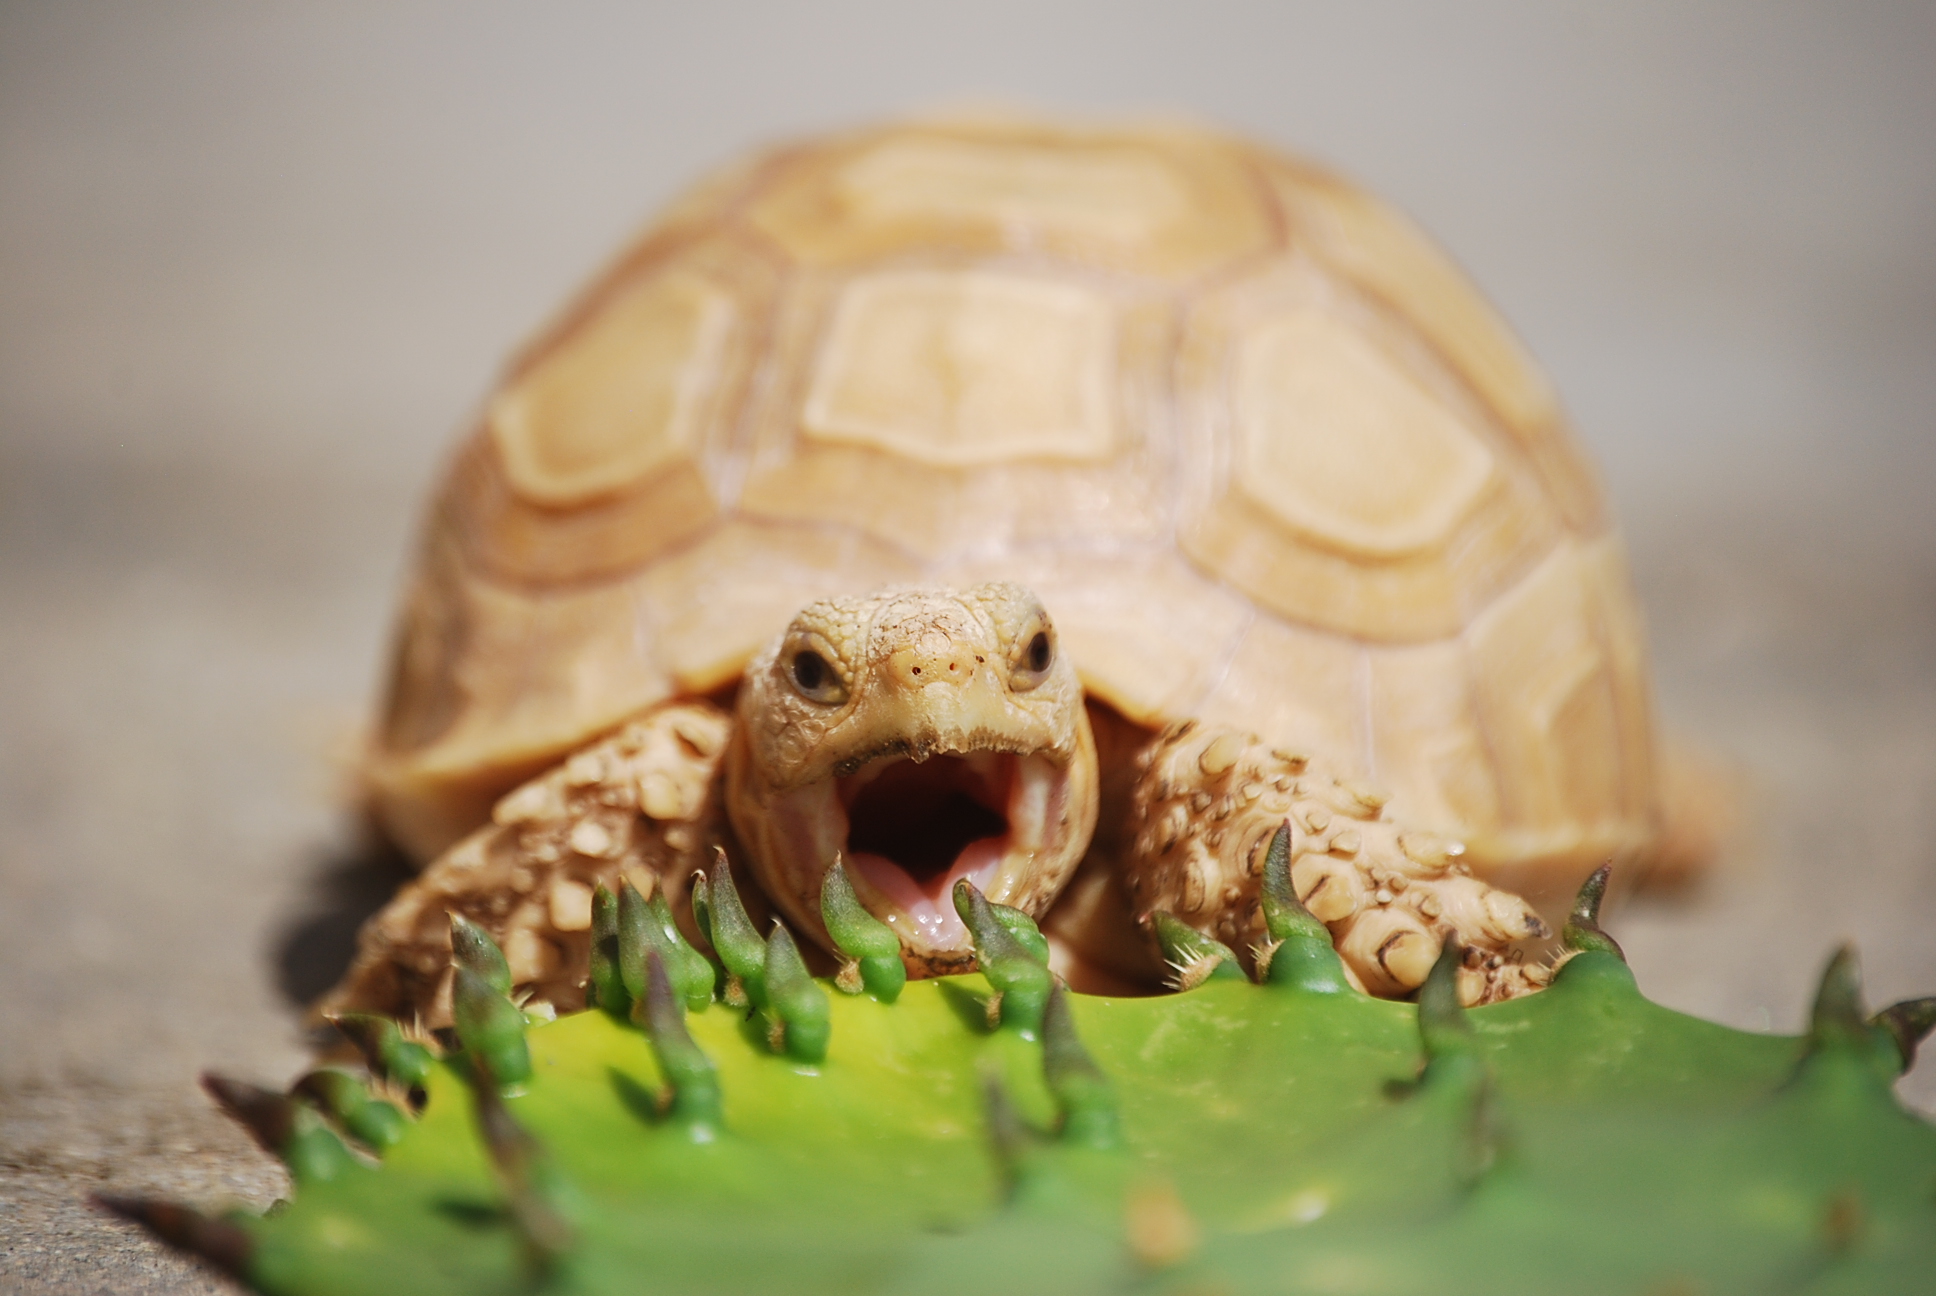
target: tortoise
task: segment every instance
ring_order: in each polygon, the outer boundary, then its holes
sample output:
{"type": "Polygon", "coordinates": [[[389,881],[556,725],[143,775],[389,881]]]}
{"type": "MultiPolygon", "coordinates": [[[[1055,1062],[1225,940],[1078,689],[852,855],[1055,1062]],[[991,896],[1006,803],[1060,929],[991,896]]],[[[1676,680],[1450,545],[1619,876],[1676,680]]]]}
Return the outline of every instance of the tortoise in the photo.
{"type": "Polygon", "coordinates": [[[1371,993],[1410,994],[1451,936],[1467,944],[1467,1002],[1535,989],[1548,974],[1515,943],[1545,934],[1538,911],[1603,859],[1639,856],[1661,832],[1643,633],[1609,509],[1545,379],[1459,271],[1401,215],[1324,169],[1203,128],[974,117],[884,125],[773,149],[716,174],[679,199],[517,358],[442,482],[401,619],[386,707],[366,765],[375,814],[428,869],[364,927],[357,962],[327,1003],[449,1020],[449,910],[483,925],[503,946],[520,990],[562,1009],[579,1006],[595,888],[629,879],[697,940],[687,881],[721,855],[752,875],[748,896],[829,949],[817,897],[841,861],[863,904],[897,932],[911,973],[962,971],[974,958],[949,892],[961,880],[1045,922],[1061,972],[1081,987],[1129,989],[1163,977],[1149,925],[1164,912],[1252,957],[1263,856],[1278,826],[1292,827],[1294,886],[1371,993]]]}

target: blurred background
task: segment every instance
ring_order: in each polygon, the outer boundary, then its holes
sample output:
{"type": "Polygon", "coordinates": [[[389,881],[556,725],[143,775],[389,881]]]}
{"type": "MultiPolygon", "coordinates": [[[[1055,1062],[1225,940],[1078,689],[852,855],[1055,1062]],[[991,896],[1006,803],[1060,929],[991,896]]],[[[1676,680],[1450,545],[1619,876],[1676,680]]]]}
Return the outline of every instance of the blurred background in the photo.
{"type": "MultiPolygon", "coordinates": [[[[1407,209],[1471,271],[1555,377],[1623,515],[1653,638],[1665,721],[1730,761],[1747,785],[1747,827],[1720,872],[1689,895],[1632,903],[1611,922],[1654,998],[1749,1029],[1798,1030],[1819,965],[1839,940],[1859,942],[1873,1003],[1936,990],[1936,75],[1936,7],[1926,3],[1405,4],[841,3],[697,5],[0,3],[0,1287],[27,1292],[227,1290],[80,1204],[97,1188],[268,1203],[281,1181],[193,1088],[204,1067],[280,1084],[302,1060],[297,1005],[340,969],[356,921],[396,883],[395,866],[358,839],[343,773],[372,704],[394,598],[423,492],[506,354],[678,186],[753,144],[937,103],[986,98],[1084,112],[1178,110],[1326,160],[1407,209]]],[[[1936,1111],[1934,1063],[1903,1084],[1912,1104],[1936,1111]]]]}

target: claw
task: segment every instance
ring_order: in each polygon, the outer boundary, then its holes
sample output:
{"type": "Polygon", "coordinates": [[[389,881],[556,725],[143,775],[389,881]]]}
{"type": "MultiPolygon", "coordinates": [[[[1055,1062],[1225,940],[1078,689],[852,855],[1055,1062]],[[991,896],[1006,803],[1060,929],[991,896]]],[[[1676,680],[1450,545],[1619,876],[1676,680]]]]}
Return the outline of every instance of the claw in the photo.
{"type": "Polygon", "coordinates": [[[893,1003],[902,991],[907,977],[898,936],[862,906],[848,877],[843,859],[838,854],[823,881],[821,900],[822,917],[836,948],[852,962],[860,983],[848,992],[857,994],[862,987],[883,1003],[893,1003]]]}
{"type": "Polygon", "coordinates": [[[1151,922],[1162,949],[1165,961],[1172,971],[1171,986],[1178,991],[1188,991],[1210,979],[1243,979],[1244,975],[1235,953],[1227,946],[1187,925],[1167,912],[1157,911],[1151,915],[1151,922]]]}
{"type": "Polygon", "coordinates": [[[983,894],[966,879],[956,881],[952,900],[971,934],[981,971],[997,992],[996,1009],[1001,1024],[1032,1038],[1041,1027],[1049,993],[1054,984],[1053,975],[1003,923],[983,894]]]}
{"type": "Polygon", "coordinates": [[[661,956],[655,949],[647,954],[647,993],[644,1002],[643,1025],[670,1092],[669,1118],[685,1127],[695,1142],[711,1141],[722,1123],[722,1096],[716,1070],[711,1060],[692,1039],[686,1027],[684,1006],[674,991],[661,956]]]}
{"type": "Polygon", "coordinates": [[[1112,1085],[1081,1043],[1076,1030],[1066,993],[1058,986],[1051,985],[1042,1022],[1044,1076],[1061,1112],[1061,1138],[1086,1147],[1107,1150],[1121,1145],[1120,1117],[1112,1085]]]}
{"type": "Polygon", "coordinates": [[[1316,993],[1340,993],[1349,988],[1329,931],[1300,901],[1290,878],[1292,827],[1288,820],[1274,833],[1267,851],[1261,886],[1261,904],[1270,943],[1258,952],[1258,980],[1316,993]]]}
{"type": "Polygon", "coordinates": [[[766,1012],[774,1028],[775,1046],[802,1061],[816,1064],[826,1057],[831,1029],[828,1000],[824,991],[812,980],[791,934],[783,923],[776,921],[766,946],[764,974],[768,1002],[766,1012]]]}
{"type": "Polygon", "coordinates": [[[457,966],[453,986],[453,1013],[456,1032],[466,1052],[502,1087],[524,1084],[532,1072],[525,1034],[526,1018],[506,996],[466,965],[457,966]]]}
{"type": "Polygon", "coordinates": [[[1618,943],[1599,926],[1599,911],[1610,879],[1611,863],[1606,863],[1595,870],[1582,885],[1562,933],[1562,941],[1567,949],[1578,952],[1597,952],[1610,954],[1625,963],[1624,953],[1618,943]]]}

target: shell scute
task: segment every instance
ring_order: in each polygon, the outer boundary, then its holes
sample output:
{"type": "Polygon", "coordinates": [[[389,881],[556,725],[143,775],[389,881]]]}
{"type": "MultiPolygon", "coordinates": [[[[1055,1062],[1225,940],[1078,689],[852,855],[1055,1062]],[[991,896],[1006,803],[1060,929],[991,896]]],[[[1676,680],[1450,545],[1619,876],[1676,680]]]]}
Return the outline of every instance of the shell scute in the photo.
{"type": "Polygon", "coordinates": [[[874,133],[836,145],[783,178],[752,204],[751,222],[792,256],[810,265],[851,264],[943,244],[983,253],[1036,252],[1124,272],[1179,280],[1198,276],[1268,245],[1273,236],[1271,215],[1238,158],[1191,132],[1069,132],[1020,123],[932,124],[874,133]]]}

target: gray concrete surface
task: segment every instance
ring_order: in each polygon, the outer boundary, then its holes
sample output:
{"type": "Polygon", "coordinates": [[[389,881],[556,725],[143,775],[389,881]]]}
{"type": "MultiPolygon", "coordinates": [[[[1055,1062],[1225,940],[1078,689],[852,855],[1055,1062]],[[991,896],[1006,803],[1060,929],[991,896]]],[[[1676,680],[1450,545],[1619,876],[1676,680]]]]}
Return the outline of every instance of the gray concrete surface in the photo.
{"type": "MultiPolygon", "coordinates": [[[[1724,869],[1692,897],[1633,905],[1615,921],[1646,987],[1664,1001],[1749,1028],[1794,1030],[1828,948],[1855,938],[1877,1001],[1936,988],[1936,149],[1936,10],[1926,5],[1273,6],[1002,3],[974,5],[744,5],[655,14],[590,6],[0,5],[0,1290],[26,1292],[193,1292],[222,1285],[82,1204],[100,1188],[266,1205],[283,1183],[193,1088],[201,1068],[281,1081],[302,1061],[296,1005],[340,968],[355,922],[395,884],[395,864],[360,841],[344,809],[342,763],[368,710],[400,563],[424,485],[504,353],[651,208],[694,172],[752,142],[945,98],[990,94],[1082,109],[1179,107],[1329,158],[1410,208],[1472,268],[1557,376],[1628,524],[1669,723],[1737,763],[1752,789],[1748,830],[1724,869]]],[[[1905,1083],[1910,1101],[1936,1110],[1936,1066],[1905,1083]]]]}

